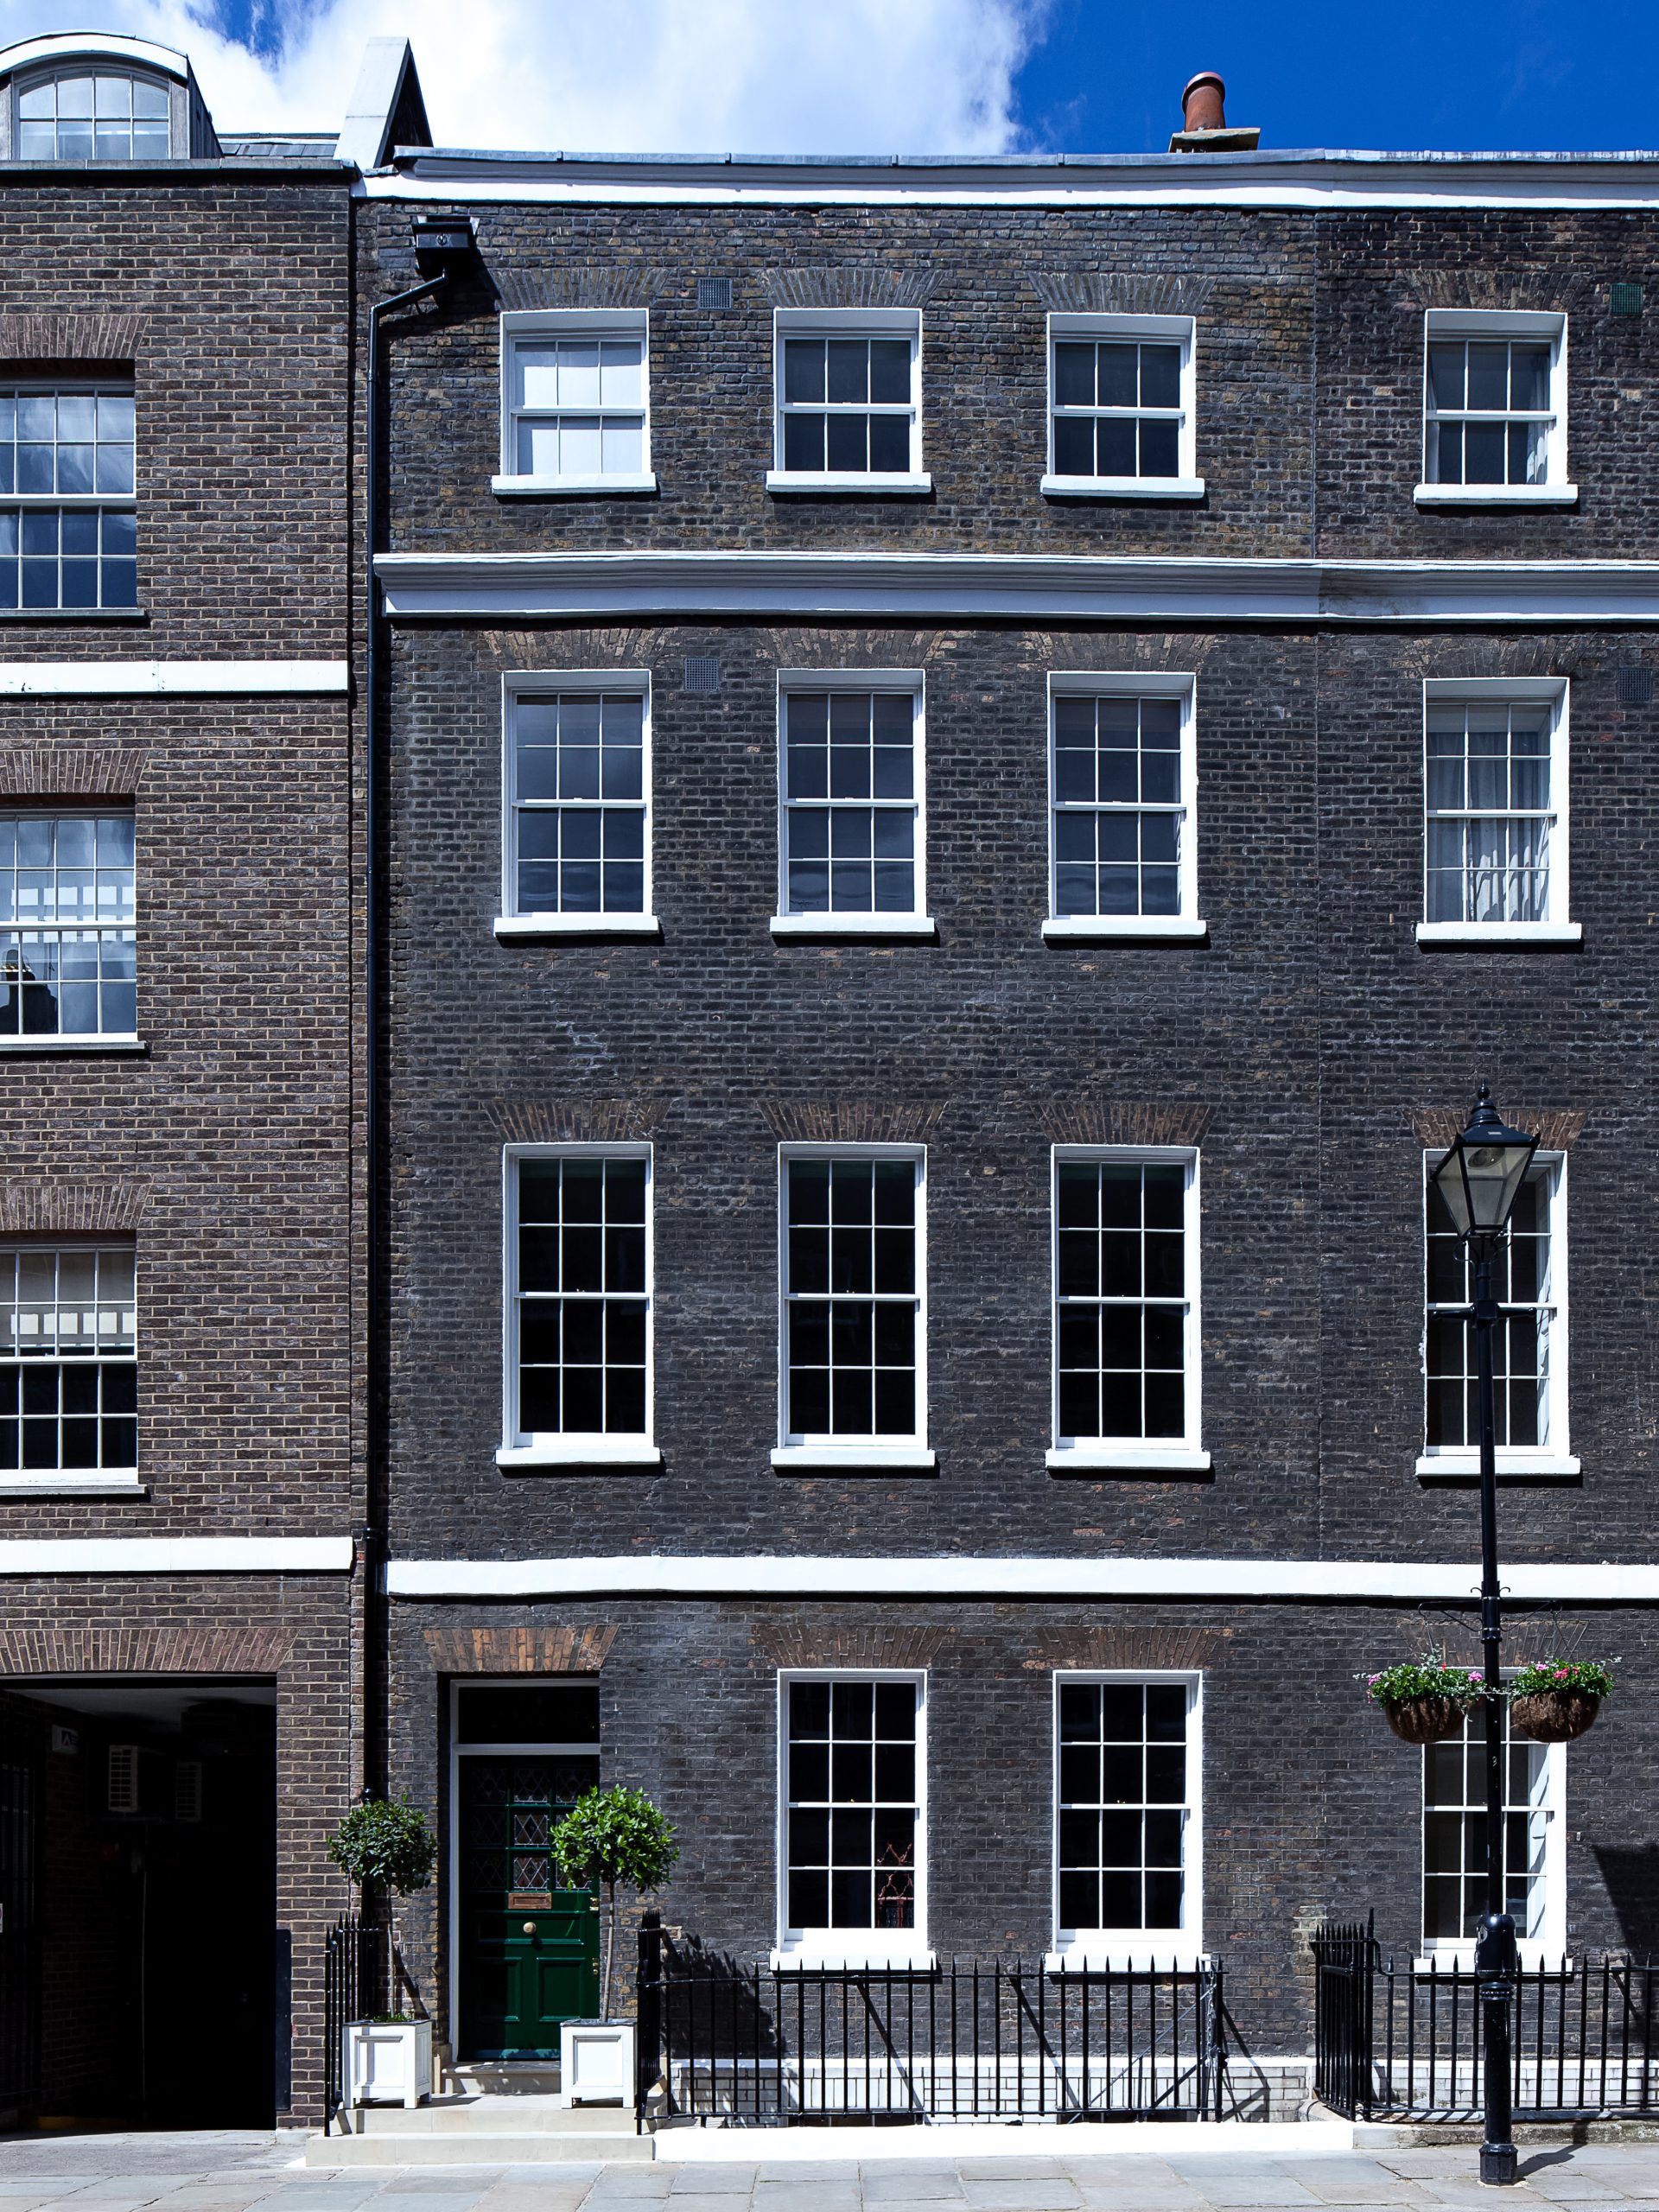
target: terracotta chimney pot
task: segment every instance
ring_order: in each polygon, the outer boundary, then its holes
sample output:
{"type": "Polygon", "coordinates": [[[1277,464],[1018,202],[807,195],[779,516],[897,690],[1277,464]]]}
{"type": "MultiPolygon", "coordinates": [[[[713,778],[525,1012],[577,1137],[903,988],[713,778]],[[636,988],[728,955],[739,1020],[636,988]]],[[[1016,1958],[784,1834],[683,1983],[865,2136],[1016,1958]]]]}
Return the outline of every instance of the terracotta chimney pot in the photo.
{"type": "Polygon", "coordinates": [[[1169,149],[1172,153],[1230,153],[1253,150],[1258,146],[1260,133],[1255,126],[1228,126],[1224,116],[1224,82],[1217,73],[1203,71],[1190,79],[1183,92],[1184,121],[1181,129],[1172,135],[1169,149]]]}
{"type": "Polygon", "coordinates": [[[1224,109],[1225,85],[1219,73],[1206,71],[1195,75],[1185,87],[1182,97],[1185,131],[1225,129],[1224,109]]]}

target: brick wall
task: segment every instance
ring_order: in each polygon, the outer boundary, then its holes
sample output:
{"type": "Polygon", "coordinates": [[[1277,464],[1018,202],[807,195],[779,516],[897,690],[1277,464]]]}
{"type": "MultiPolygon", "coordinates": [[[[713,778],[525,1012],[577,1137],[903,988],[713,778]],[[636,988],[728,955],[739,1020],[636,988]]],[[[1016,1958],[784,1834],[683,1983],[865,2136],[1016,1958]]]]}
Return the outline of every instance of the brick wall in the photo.
{"type": "MultiPolygon", "coordinates": [[[[141,1498],[0,1498],[0,1536],[344,1536],[364,1515],[357,1066],[363,1005],[355,980],[362,890],[354,857],[355,770],[348,702],[343,696],[239,696],[35,697],[0,701],[0,803],[131,801],[137,832],[138,1055],[25,1053],[0,1059],[0,1221],[7,1233],[121,1228],[137,1243],[141,1498]]],[[[350,217],[344,175],[199,168],[165,181],[61,172],[13,178],[0,198],[0,245],[9,273],[0,377],[131,367],[136,389],[140,614],[0,615],[9,661],[343,658],[348,653],[350,217]]],[[[354,1582],[340,1576],[54,1578],[7,1584],[8,1656],[16,1672],[129,1672],[275,1674],[278,1687],[278,1923],[293,1936],[296,2111],[310,2117],[320,2103],[321,1944],[326,1921],[353,1901],[321,1842],[362,1782],[354,1582]]],[[[50,1941],[60,1940],[80,1878],[64,1869],[50,1941]]]]}
{"type": "MultiPolygon", "coordinates": [[[[1434,1633],[1466,1661],[1478,1652],[1475,1620],[1380,1606],[967,1604],[652,1603],[613,1598],[569,1606],[397,1605],[396,1785],[447,1813],[445,1686],[425,1630],[507,1617],[536,1627],[604,1622],[617,1631],[600,1673],[602,1781],[645,1789],[676,1825],[683,1857],[654,1904],[714,1952],[763,1963],[776,1938],[777,1671],[780,1664],[917,1665],[927,1671],[928,1941],[941,1955],[1033,1957],[1052,1942],[1052,1676],[1056,1667],[1191,1667],[1204,1674],[1203,1885],[1205,1943],[1224,1964],[1230,2006],[1248,2048],[1264,2056],[1308,2049],[1313,2008],[1305,1937],[1322,1914],[1376,1911],[1384,1951],[1408,1957],[1420,1937],[1422,1754],[1392,1736],[1355,1677],[1434,1633]]],[[[1659,1933],[1659,1838],[1651,1802],[1632,1802],[1627,1783],[1656,1742],[1646,1689],[1659,1668],[1659,1643],[1647,1613],[1617,1611],[1517,1626],[1517,1649],[1550,1631],[1624,1654],[1625,1690],[1567,1756],[1567,1889],[1569,1947],[1648,1948],[1659,1933]]],[[[435,1888],[404,1904],[411,1968],[443,2021],[448,1957],[438,1936],[448,1861],[435,1888]]]]}

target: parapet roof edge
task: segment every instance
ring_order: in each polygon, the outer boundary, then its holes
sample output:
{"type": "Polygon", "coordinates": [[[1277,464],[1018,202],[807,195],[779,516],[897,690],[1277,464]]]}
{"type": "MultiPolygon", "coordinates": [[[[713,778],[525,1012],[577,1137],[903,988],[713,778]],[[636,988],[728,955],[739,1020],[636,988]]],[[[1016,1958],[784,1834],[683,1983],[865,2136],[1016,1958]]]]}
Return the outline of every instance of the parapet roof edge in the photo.
{"type": "Polygon", "coordinates": [[[985,174],[1128,169],[1169,175],[1269,175],[1283,169],[1338,165],[1408,168],[1416,166],[1560,169],[1639,167],[1659,162],[1659,148],[1585,151],[1482,151],[1296,149],[1236,152],[1024,155],[811,155],[715,153],[627,153],[561,149],[506,149],[397,146],[388,157],[394,166],[435,168],[448,164],[513,168],[548,166],[607,170],[686,171],[777,170],[793,172],[965,171],[985,174]]]}

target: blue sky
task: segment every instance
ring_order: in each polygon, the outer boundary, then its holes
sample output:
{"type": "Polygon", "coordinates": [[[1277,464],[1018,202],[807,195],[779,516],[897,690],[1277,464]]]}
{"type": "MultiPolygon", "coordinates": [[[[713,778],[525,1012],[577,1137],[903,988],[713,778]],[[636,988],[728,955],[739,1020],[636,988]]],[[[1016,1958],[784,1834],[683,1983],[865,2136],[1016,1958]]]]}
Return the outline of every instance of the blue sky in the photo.
{"type": "Polygon", "coordinates": [[[1264,145],[1298,147],[1571,149],[1659,147],[1655,76],[1659,68],[1659,6],[1565,0],[1389,0],[1379,6],[1310,0],[1181,0],[1178,5],[1122,5],[1108,0],[1052,0],[1046,35],[1014,77],[1019,121],[1033,143],[1065,151],[1162,151],[1178,119],[1179,89],[1199,69],[1215,69],[1226,79],[1228,121],[1260,125],[1264,145]]]}
{"type": "Polygon", "coordinates": [[[1539,149],[1659,148],[1659,0],[1388,0],[1372,6],[1316,0],[0,0],[0,41],[87,21],[188,48],[219,120],[232,126],[334,124],[370,35],[404,35],[412,41],[440,143],[661,152],[938,153],[1162,151],[1178,119],[1180,86],[1199,69],[1217,69],[1227,79],[1229,119],[1260,126],[1266,146],[1539,149]]]}

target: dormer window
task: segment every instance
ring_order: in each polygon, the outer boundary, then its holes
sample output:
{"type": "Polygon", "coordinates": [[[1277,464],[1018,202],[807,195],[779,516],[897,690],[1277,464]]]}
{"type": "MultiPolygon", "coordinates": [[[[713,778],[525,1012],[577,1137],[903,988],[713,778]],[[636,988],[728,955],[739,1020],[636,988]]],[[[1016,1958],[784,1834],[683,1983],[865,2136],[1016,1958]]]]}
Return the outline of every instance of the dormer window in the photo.
{"type": "Polygon", "coordinates": [[[31,81],[16,91],[16,157],[26,161],[140,161],[168,157],[171,152],[169,90],[165,83],[153,78],[124,73],[67,70],[31,81]]]}

